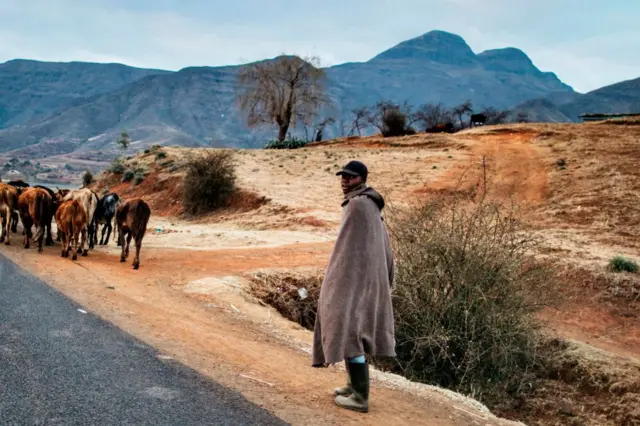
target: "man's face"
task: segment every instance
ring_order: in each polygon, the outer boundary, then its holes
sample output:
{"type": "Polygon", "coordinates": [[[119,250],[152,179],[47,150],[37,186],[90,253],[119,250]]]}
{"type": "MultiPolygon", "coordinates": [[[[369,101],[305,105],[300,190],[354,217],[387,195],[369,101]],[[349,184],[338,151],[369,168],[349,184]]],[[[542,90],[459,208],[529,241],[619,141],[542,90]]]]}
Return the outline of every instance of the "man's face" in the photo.
{"type": "Polygon", "coordinates": [[[344,173],[341,177],[341,184],[342,190],[345,195],[352,191],[352,189],[356,187],[362,183],[362,177],[358,176],[351,176],[344,173]]]}

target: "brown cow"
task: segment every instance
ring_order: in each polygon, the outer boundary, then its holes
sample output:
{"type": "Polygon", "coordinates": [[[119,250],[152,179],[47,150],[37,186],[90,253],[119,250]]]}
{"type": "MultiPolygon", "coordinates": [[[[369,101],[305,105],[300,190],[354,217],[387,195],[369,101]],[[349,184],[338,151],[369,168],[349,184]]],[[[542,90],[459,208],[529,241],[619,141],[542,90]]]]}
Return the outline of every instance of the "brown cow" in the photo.
{"type": "Polygon", "coordinates": [[[0,236],[0,243],[4,241],[6,245],[10,245],[10,238],[11,224],[13,213],[18,207],[18,189],[13,186],[2,183],[0,183],[0,216],[2,220],[2,230],[0,236]]]}
{"type": "Polygon", "coordinates": [[[119,205],[116,212],[116,223],[119,243],[122,247],[121,258],[120,262],[125,262],[129,254],[129,247],[132,237],[135,238],[135,242],[136,254],[133,263],[133,269],[138,269],[140,261],[139,256],[142,242],[151,212],[148,204],[141,199],[131,199],[119,205]],[[126,247],[125,244],[125,235],[126,237],[126,247]]]}
{"type": "Polygon", "coordinates": [[[62,248],[61,257],[68,257],[71,249],[71,244],[73,240],[72,260],[77,260],[77,250],[79,246],[79,239],[81,231],[86,225],[87,221],[87,215],[82,206],[77,200],[69,200],[64,202],[59,206],[55,216],[57,227],[62,239],[62,248]]]}
{"type": "Polygon", "coordinates": [[[50,223],[51,219],[49,216],[52,213],[49,207],[52,203],[51,197],[45,189],[31,187],[24,190],[18,199],[18,208],[24,229],[24,246],[27,250],[30,246],[29,241],[32,237],[31,228],[34,224],[36,228],[36,233],[33,237],[34,241],[38,243],[38,252],[42,252],[42,248],[44,237],[46,223],[50,223]]]}
{"type": "Polygon", "coordinates": [[[82,256],[88,256],[88,250],[94,248],[93,242],[95,229],[94,214],[99,200],[97,194],[88,188],[76,189],[78,190],[65,191],[59,189],[56,194],[56,200],[63,201],[74,199],[79,201],[87,215],[87,223],[82,230],[82,238],[81,247],[78,248],[78,253],[82,252],[82,256]]]}

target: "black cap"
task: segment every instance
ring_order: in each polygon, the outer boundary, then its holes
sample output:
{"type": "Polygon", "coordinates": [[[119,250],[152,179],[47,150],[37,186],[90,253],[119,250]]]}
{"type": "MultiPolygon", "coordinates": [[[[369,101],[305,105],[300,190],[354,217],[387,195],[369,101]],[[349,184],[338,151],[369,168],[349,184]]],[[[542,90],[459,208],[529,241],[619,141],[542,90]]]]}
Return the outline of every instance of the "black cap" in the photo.
{"type": "Polygon", "coordinates": [[[336,175],[341,175],[345,174],[353,176],[358,176],[362,177],[363,181],[366,181],[368,173],[368,170],[364,163],[354,160],[346,164],[336,175]]]}

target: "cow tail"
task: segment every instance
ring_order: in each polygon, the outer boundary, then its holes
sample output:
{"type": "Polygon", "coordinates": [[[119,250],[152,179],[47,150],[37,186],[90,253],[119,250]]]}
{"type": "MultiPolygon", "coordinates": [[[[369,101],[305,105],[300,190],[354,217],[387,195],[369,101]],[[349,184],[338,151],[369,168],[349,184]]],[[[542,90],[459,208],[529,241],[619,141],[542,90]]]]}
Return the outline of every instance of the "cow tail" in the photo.
{"type": "Polygon", "coordinates": [[[38,241],[42,235],[44,231],[42,230],[44,229],[43,224],[46,212],[46,204],[43,199],[43,194],[38,194],[35,198],[35,208],[36,216],[38,220],[38,226],[36,230],[36,233],[33,238],[34,242],[38,241]]]}
{"type": "Polygon", "coordinates": [[[141,241],[145,234],[149,217],[150,215],[150,211],[147,205],[142,203],[139,203],[136,210],[134,228],[136,241],[141,241]]]}

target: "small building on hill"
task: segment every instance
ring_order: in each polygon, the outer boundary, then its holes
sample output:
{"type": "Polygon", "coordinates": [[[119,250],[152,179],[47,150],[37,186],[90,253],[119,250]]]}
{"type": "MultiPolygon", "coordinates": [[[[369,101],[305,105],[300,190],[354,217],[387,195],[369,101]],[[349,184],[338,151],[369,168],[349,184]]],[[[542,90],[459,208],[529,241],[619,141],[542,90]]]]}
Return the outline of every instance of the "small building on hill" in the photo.
{"type": "Polygon", "coordinates": [[[585,122],[603,121],[613,119],[620,119],[628,117],[640,116],[640,112],[635,113],[584,113],[579,116],[585,122]]]}

